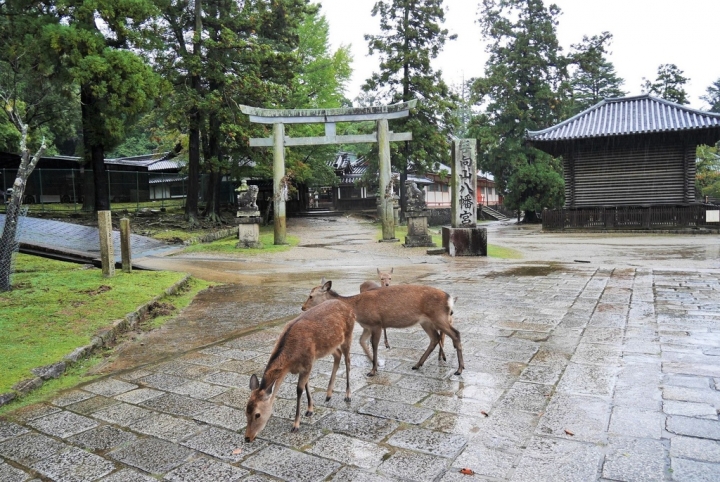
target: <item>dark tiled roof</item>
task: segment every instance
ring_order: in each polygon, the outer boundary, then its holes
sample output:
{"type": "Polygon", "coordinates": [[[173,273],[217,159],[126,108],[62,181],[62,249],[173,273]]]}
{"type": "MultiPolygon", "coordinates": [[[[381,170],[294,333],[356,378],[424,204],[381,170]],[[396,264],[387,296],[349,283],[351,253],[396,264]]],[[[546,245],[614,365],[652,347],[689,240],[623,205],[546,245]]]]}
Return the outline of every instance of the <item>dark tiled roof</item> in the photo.
{"type": "Polygon", "coordinates": [[[720,128],[720,114],[700,111],[645,94],[640,96],[606,99],[573,117],[547,129],[536,131],[529,131],[525,134],[529,140],[534,142],[555,141],[652,133],[698,130],[712,128],[720,128]]]}
{"type": "Polygon", "coordinates": [[[107,165],[121,165],[141,167],[145,167],[148,171],[171,170],[176,170],[182,168],[185,162],[177,158],[167,159],[169,153],[165,152],[160,154],[149,154],[104,160],[107,165]]]}

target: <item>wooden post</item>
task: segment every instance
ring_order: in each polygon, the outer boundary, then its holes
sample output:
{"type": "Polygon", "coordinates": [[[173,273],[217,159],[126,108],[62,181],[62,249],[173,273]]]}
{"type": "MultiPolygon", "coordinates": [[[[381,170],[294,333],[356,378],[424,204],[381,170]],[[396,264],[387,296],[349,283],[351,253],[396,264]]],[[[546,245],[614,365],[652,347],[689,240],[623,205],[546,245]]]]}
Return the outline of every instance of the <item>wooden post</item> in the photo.
{"type": "Polygon", "coordinates": [[[100,241],[101,260],[103,276],[106,277],[113,277],[115,274],[115,264],[112,235],[112,228],[111,211],[98,211],[98,225],[100,241]]]}
{"type": "Polygon", "coordinates": [[[377,136],[379,152],[379,174],[380,188],[379,188],[381,220],[382,224],[382,241],[395,241],[395,229],[393,212],[392,208],[393,204],[393,194],[390,190],[391,178],[390,136],[387,118],[377,120],[377,136]]]}
{"type": "Polygon", "coordinates": [[[274,206],[274,245],[281,245],[286,244],[286,210],[285,197],[287,193],[285,182],[284,137],[284,124],[280,123],[273,123],[273,178],[274,194],[273,198],[274,206]]]}
{"type": "Polygon", "coordinates": [[[126,273],[132,273],[131,254],[130,222],[129,218],[122,218],[120,221],[120,243],[121,249],[122,271],[126,273]]]}

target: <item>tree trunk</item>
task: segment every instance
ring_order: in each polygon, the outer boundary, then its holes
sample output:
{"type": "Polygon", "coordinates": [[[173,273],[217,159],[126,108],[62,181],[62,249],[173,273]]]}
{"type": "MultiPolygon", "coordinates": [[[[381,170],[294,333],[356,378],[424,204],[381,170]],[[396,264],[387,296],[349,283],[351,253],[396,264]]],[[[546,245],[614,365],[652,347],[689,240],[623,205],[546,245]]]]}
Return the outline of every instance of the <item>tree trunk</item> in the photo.
{"type": "Polygon", "coordinates": [[[26,143],[28,135],[28,126],[18,119],[16,127],[21,131],[21,147],[22,157],[13,186],[13,193],[11,199],[6,208],[5,224],[0,239],[0,292],[6,292],[11,290],[11,280],[13,256],[18,247],[17,228],[22,202],[27,182],[39,159],[45,151],[46,147],[44,139],[42,145],[31,159],[29,150],[26,143]]]}
{"type": "Polygon", "coordinates": [[[17,232],[17,226],[20,210],[22,196],[17,196],[13,195],[10,202],[7,206],[6,210],[5,223],[3,231],[0,237],[0,292],[6,292],[11,290],[12,258],[17,249],[18,242],[16,238],[17,232]]]}
{"type": "MultiPolygon", "coordinates": [[[[189,143],[188,182],[187,187],[185,211],[185,217],[191,228],[195,227],[199,225],[198,218],[199,183],[200,177],[200,131],[202,116],[199,109],[196,105],[190,112],[189,143]]],[[[193,42],[193,56],[201,57],[202,37],[202,0],[195,0],[194,11],[195,30],[193,42]]],[[[190,86],[199,96],[201,93],[201,83],[198,75],[192,75],[190,78],[190,86]]]]}
{"type": "Polygon", "coordinates": [[[103,145],[98,143],[91,146],[91,156],[93,168],[93,177],[95,189],[95,211],[109,211],[111,208],[109,182],[108,175],[104,161],[104,149],[103,145]]]}
{"type": "Polygon", "coordinates": [[[197,121],[199,115],[196,111],[191,117],[191,127],[189,131],[189,151],[188,176],[185,211],[185,217],[192,228],[199,224],[198,219],[199,180],[200,178],[199,170],[200,158],[200,130],[194,125],[197,121]]]}

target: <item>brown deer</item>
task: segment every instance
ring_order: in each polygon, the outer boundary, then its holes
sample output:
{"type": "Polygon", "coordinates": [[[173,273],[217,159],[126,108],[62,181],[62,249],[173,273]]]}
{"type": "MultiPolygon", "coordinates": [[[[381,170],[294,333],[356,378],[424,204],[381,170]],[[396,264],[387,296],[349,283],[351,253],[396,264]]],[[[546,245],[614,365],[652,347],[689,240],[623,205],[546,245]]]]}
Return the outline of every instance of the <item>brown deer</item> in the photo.
{"type": "Polygon", "coordinates": [[[405,328],[419,323],[429,336],[430,344],[413,369],[419,369],[440,340],[440,334],[444,333],[452,339],[457,353],[459,366],[455,374],[460,375],[464,368],[460,332],[452,326],[453,298],[442,290],[422,285],[397,285],[366,291],[354,296],[344,297],[331,290],[332,282],[323,278],[320,286],[314,287],[302,308],[307,310],[328,300],[339,300],[346,303],[353,308],[358,323],[371,333],[372,355],[369,354],[361,339],[361,346],[372,360],[373,366],[367,376],[374,376],[377,372],[377,349],[382,327],[405,328]]]}
{"type": "MultiPolygon", "coordinates": [[[[380,282],[380,283],[373,281],[365,281],[360,286],[360,292],[367,291],[373,289],[390,286],[390,282],[392,278],[393,268],[388,272],[382,272],[376,267],[380,282]]],[[[366,340],[370,337],[370,332],[368,329],[364,329],[361,337],[363,348],[366,348],[366,340]]],[[[388,341],[386,329],[383,327],[384,342],[387,349],[391,348],[388,341]]],[[[365,353],[369,353],[367,349],[365,349],[365,353]]],[[[440,349],[442,351],[442,345],[440,349]]]]}
{"type": "MultiPolygon", "coordinates": [[[[390,286],[390,282],[392,278],[393,268],[388,272],[382,272],[376,267],[380,282],[380,284],[374,281],[365,281],[360,286],[360,292],[367,291],[373,289],[390,286]]],[[[370,352],[367,347],[367,341],[370,337],[371,331],[365,327],[360,338],[360,343],[368,357],[371,359],[370,352]]],[[[445,334],[441,332],[438,351],[438,360],[446,361],[446,357],[443,349],[444,345],[445,334]]],[[[387,349],[391,348],[388,341],[386,328],[383,327],[384,342],[387,349]]]]}
{"type": "Polygon", "coordinates": [[[303,391],[307,394],[308,409],[304,415],[312,417],[314,405],[309,388],[309,378],[314,361],[331,353],[334,359],[332,372],[326,394],[326,401],[330,400],[341,356],[345,357],[346,373],[346,387],[345,402],[351,402],[350,381],[350,347],[355,319],[355,314],[350,306],[340,301],[333,301],[318,306],[305,312],[286,324],[275,345],[261,380],[254,373],[250,379],[251,392],[246,408],[247,424],[245,436],[246,442],[252,442],[265,426],[271,415],[274,401],[283,380],[288,373],[298,374],[296,415],[291,432],[298,432],[300,423],[300,404],[303,391]]]}

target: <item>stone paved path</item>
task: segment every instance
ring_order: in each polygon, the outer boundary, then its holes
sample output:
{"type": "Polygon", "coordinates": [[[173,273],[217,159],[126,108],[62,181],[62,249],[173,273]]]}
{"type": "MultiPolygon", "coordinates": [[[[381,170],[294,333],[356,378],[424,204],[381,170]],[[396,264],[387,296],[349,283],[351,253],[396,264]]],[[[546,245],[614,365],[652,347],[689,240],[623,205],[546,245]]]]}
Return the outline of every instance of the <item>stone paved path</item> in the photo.
{"type": "MultiPolygon", "coordinates": [[[[375,378],[365,378],[368,362],[354,341],[351,377],[353,401],[346,405],[341,393],[325,404],[324,394],[332,364],[327,360],[318,361],[310,381],[318,407],[313,418],[303,417],[299,434],[290,433],[295,403],[294,377],[289,377],[280,389],[274,416],[256,441],[246,445],[243,435],[249,375],[262,372],[281,327],[274,327],[180,354],[171,359],[120,372],[65,393],[48,403],[31,407],[0,423],[0,480],[115,481],[265,481],[276,480],[301,481],[467,481],[471,480],[550,481],[720,481],[720,269],[702,269],[618,267],[586,264],[496,263],[486,260],[460,259],[423,266],[411,280],[443,289],[458,297],[454,324],[462,332],[466,371],[455,377],[456,356],[448,346],[448,362],[440,363],[432,355],[420,371],[410,370],[428,343],[423,330],[389,330],[390,350],[380,347],[381,371],[375,378]],[[474,470],[474,478],[459,473],[461,467],[474,470]]],[[[238,314],[259,308],[237,302],[238,314]]],[[[355,283],[359,270],[352,268],[346,273],[355,283]]],[[[340,281],[338,291],[348,293],[351,285],[340,281]]]]}

